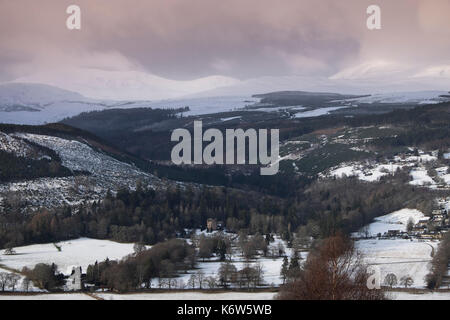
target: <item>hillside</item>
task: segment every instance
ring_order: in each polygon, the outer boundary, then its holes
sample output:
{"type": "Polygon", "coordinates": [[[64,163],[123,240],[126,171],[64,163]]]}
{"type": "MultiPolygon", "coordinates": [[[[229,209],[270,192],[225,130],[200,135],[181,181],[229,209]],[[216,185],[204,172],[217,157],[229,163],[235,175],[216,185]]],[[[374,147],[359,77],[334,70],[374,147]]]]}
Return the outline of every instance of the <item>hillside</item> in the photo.
{"type": "Polygon", "coordinates": [[[147,185],[153,185],[159,180],[137,168],[133,163],[134,158],[106,144],[91,134],[63,125],[43,126],[39,127],[0,125],[0,155],[4,161],[0,162],[0,196],[3,201],[3,206],[13,203],[21,207],[59,206],[63,204],[72,205],[81,202],[103,198],[108,190],[115,191],[121,188],[135,188],[138,182],[147,185]]]}

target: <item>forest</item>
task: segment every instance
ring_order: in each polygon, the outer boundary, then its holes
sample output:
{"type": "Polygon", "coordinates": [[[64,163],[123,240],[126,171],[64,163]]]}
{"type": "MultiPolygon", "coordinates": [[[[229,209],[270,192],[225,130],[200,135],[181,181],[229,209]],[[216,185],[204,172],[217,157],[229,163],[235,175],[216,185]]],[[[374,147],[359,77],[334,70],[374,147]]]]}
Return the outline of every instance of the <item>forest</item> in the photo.
{"type": "Polygon", "coordinates": [[[137,185],[137,191],[121,190],[114,196],[110,192],[104,200],[74,207],[67,207],[51,209],[42,209],[32,214],[24,214],[6,199],[7,209],[0,217],[0,248],[7,248],[33,243],[45,243],[81,237],[88,237],[102,239],[110,239],[121,242],[138,242],[146,244],[153,244],[177,237],[187,237],[186,230],[205,229],[207,219],[212,218],[222,222],[227,231],[236,232],[243,230],[250,234],[261,234],[276,233],[286,240],[291,240],[296,232],[300,231],[316,238],[323,238],[334,234],[339,231],[348,234],[371,222],[376,217],[408,206],[420,209],[426,213],[433,209],[433,192],[403,184],[404,175],[400,171],[397,175],[383,179],[378,183],[369,183],[350,178],[335,180],[318,180],[304,188],[298,189],[293,197],[286,198],[276,197],[259,193],[224,187],[202,187],[170,188],[165,191],[157,191],[137,185]]]}

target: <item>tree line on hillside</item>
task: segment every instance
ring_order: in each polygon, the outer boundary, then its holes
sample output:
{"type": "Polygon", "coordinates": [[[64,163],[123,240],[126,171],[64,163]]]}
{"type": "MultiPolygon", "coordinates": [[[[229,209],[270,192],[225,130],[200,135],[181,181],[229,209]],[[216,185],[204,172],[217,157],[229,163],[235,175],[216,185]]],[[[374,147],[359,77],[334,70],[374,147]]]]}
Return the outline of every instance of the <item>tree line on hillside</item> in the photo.
{"type": "Polygon", "coordinates": [[[0,217],[0,248],[7,248],[32,243],[46,243],[82,237],[88,237],[100,239],[110,239],[121,242],[138,242],[148,244],[153,244],[177,237],[187,237],[186,231],[190,229],[204,229],[209,218],[220,221],[228,231],[237,233],[243,229],[249,234],[278,234],[287,241],[292,241],[296,232],[316,238],[325,238],[340,231],[346,234],[356,231],[377,217],[407,206],[417,208],[425,213],[431,212],[433,204],[433,192],[399,182],[400,177],[394,176],[377,183],[368,183],[352,178],[333,180],[318,180],[306,189],[298,190],[295,196],[287,199],[261,195],[257,193],[219,187],[183,188],[170,188],[162,190],[145,189],[139,186],[136,191],[120,190],[114,197],[110,192],[103,201],[83,204],[77,207],[63,207],[50,210],[44,209],[26,215],[19,209],[15,209],[5,198],[6,210],[0,217]]]}

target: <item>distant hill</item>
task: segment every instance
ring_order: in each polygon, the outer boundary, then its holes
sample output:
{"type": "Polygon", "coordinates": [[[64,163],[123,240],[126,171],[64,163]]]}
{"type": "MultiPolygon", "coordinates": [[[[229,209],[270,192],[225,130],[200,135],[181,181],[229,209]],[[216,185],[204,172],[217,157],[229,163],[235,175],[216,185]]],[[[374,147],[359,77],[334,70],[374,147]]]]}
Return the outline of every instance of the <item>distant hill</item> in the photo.
{"type": "Polygon", "coordinates": [[[88,99],[79,94],[74,92],[43,84],[27,83],[9,83],[0,85],[0,111],[10,111],[8,112],[16,111],[33,110],[37,111],[43,109],[47,106],[56,102],[71,101],[79,101],[88,100],[88,99]]]}
{"type": "Polygon", "coordinates": [[[361,96],[353,95],[348,95],[335,93],[319,92],[293,91],[281,91],[277,92],[272,92],[270,93],[253,95],[253,97],[261,99],[261,103],[278,105],[279,106],[290,106],[299,105],[311,107],[317,106],[322,108],[324,104],[327,104],[337,100],[341,100],[358,98],[367,96],[359,95],[361,96]]]}

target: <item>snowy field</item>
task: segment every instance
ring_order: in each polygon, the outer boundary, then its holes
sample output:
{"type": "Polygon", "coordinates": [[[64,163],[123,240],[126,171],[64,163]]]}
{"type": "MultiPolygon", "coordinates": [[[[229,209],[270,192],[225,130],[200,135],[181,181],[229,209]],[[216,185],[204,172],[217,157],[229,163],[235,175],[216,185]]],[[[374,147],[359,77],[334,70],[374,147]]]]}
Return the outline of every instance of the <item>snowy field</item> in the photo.
{"type": "Polygon", "coordinates": [[[446,166],[444,167],[440,167],[435,169],[437,176],[431,177],[426,169],[422,167],[412,170],[410,173],[412,180],[409,182],[411,185],[424,186],[434,189],[441,187],[450,187],[450,173],[448,173],[448,167],[446,166]]]}
{"type": "Polygon", "coordinates": [[[411,178],[412,176],[412,181],[408,182],[412,185],[417,185],[422,186],[427,185],[431,185],[434,183],[433,179],[429,176],[428,175],[427,170],[423,168],[416,168],[418,169],[414,169],[410,172],[411,178]]]}
{"type": "MultiPolygon", "coordinates": [[[[232,264],[239,270],[243,269],[247,264],[254,267],[257,263],[261,265],[263,271],[264,283],[267,286],[278,286],[283,283],[280,274],[283,258],[278,258],[274,259],[270,258],[258,258],[258,259],[248,263],[242,259],[238,257],[234,257],[232,264]]],[[[182,283],[186,285],[191,275],[196,273],[202,271],[206,277],[212,277],[217,278],[219,269],[222,263],[223,262],[215,261],[213,262],[199,262],[197,265],[197,269],[192,270],[185,274],[181,274],[177,279],[177,281],[182,281],[182,283]]],[[[302,258],[306,259],[306,253],[302,253],[302,258]]]]}
{"type": "Polygon", "coordinates": [[[24,124],[29,125],[42,125],[42,124],[58,122],[65,118],[75,116],[83,112],[94,111],[105,109],[104,105],[96,103],[78,102],[70,102],[66,101],[64,102],[57,102],[47,106],[43,109],[39,111],[29,112],[31,111],[0,112],[0,123],[24,124]]]}
{"type": "Polygon", "coordinates": [[[412,155],[402,157],[398,156],[394,157],[393,161],[385,164],[366,162],[360,162],[344,163],[321,174],[324,177],[333,177],[337,178],[350,177],[356,177],[360,180],[371,182],[379,181],[381,177],[395,174],[398,169],[409,168],[410,179],[409,184],[419,186],[426,186],[435,189],[440,185],[450,186],[450,174],[447,166],[435,168],[437,176],[435,178],[431,178],[424,164],[433,162],[438,160],[436,156],[433,152],[427,153],[419,150],[419,155],[416,156],[412,155]]]}
{"type": "MultiPolygon", "coordinates": [[[[212,293],[190,292],[175,292],[171,293],[153,293],[131,294],[122,294],[96,293],[95,296],[101,299],[108,300],[177,300],[181,301],[186,300],[256,300],[260,301],[269,300],[273,300],[276,296],[277,292],[228,292],[212,293]]],[[[76,293],[70,294],[47,294],[25,295],[0,295],[0,300],[95,300],[94,298],[85,294],[76,293]]],[[[450,292],[434,292],[420,293],[398,292],[388,292],[388,299],[395,300],[450,300],[450,292]]]]}
{"type": "MultiPolygon", "coordinates": [[[[423,288],[426,285],[424,277],[430,272],[430,264],[432,251],[436,249],[439,243],[438,241],[429,241],[402,239],[395,239],[391,240],[385,239],[371,239],[369,240],[360,240],[356,241],[356,247],[364,256],[366,262],[370,265],[380,267],[382,282],[388,273],[394,273],[399,281],[402,276],[411,276],[414,281],[413,287],[423,288]]],[[[405,231],[409,219],[411,218],[415,223],[426,218],[420,211],[413,209],[404,209],[376,218],[376,221],[368,226],[368,230],[371,235],[387,232],[389,230],[398,230],[405,231]]]]}
{"type": "Polygon", "coordinates": [[[381,278],[383,282],[387,274],[391,273],[395,274],[398,280],[404,276],[411,276],[414,281],[413,287],[420,288],[424,288],[426,284],[425,277],[430,271],[430,265],[432,248],[437,248],[438,242],[399,239],[391,240],[378,240],[362,240],[356,241],[356,247],[364,255],[366,263],[372,266],[379,267],[381,272],[381,278]]]}
{"type": "Polygon", "coordinates": [[[339,110],[340,109],[349,108],[349,106],[340,106],[338,107],[327,107],[313,110],[309,111],[296,113],[294,116],[296,118],[319,117],[320,116],[326,115],[333,111],[339,110]]]}
{"type": "Polygon", "coordinates": [[[30,157],[36,159],[35,154],[38,153],[37,149],[27,143],[21,139],[11,136],[0,131],[0,150],[13,154],[18,157],[30,157]]]}
{"type": "Polygon", "coordinates": [[[371,223],[368,227],[367,233],[371,236],[375,236],[379,233],[383,234],[389,230],[393,230],[406,231],[408,221],[411,218],[415,225],[419,220],[429,219],[423,213],[418,210],[414,209],[409,209],[405,208],[386,215],[375,218],[375,222],[371,223]]]}
{"type": "Polygon", "coordinates": [[[48,294],[26,295],[1,295],[0,293],[0,300],[46,300],[44,301],[51,300],[95,300],[95,299],[85,294],[79,293],[72,293],[70,294],[48,294]]]}
{"type": "Polygon", "coordinates": [[[203,97],[197,98],[175,99],[156,101],[148,103],[147,106],[154,108],[182,108],[188,106],[191,110],[183,113],[184,116],[188,116],[226,112],[233,111],[245,108],[245,107],[256,103],[260,101],[260,99],[249,96],[221,96],[217,97],[203,97]]]}
{"type": "Polygon", "coordinates": [[[275,292],[216,292],[212,293],[192,292],[175,292],[169,293],[153,293],[131,294],[124,294],[96,293],[95,295],[105,300],[272,300],[277,293],[275,292]]]}
{"type": "MultiPolygon", "coordinates": [[[[282,279],[280,276],[281,267],[283,262],[283,257],[278,257],[274,258],[257,256],[257,258],[250,261],[245,261],[241,255],[237,248],[233,248],[233,253],[231,257],[231,263],[239,270],[243,269],[246,265],[252,266],[253,267],[258,264],[262,267],[263,272],[264,284],[266,286],[278,286],[282,283],[282,279]]],[[[188,281],[192,274],[194,274],[200,271],[203,272],[205,277],[212,277],[217,278],[219,269],[223,262],[217,261],[217,258],[212,258],[210,259],[205,259],[204,263],[201,259],[197,264],[195,270],[190,270],[184,274],[180,274],[177,280],[180,285],[180,283],[187,285],[188,281]]],[[[280,242],[282,244],[285,250],[285,254],[290,258],[292,254],[292,248],[287,248],[287,244],[279,238],[275,236],[275,241],[269,245],[269,249],[277,248],[280,242]]],[[[307,252],[301,252],[300,255],[303,260],[307,258],[307,252]]],[[[212,235],[202,232],[196,233],[199,234],[212,235]]],[[[158,283],[155,284],[152,287],[158,287],[158,283]]],[[[155,279],[156,283],[159,279],[155,279]]]]}
{"type": "Polygon", "coordinates": [[[330,172],[330,176],[338,178],[349,177],[356,177],[360,180],[371,182],[377,181],[383,176],[390,174],[394,174],[402,166],[397,164],[383,164],[375,166],[369,169],[365,169],[365,166],[361,164],[353,164],[351,165],[346,165],[339,167],[335,169],[330,172]]]}
{"type": "Polygon", "coordinates": [[[39,111],[24,111],[4,112],[0,110],[0,123],[7,123],[37,125],[48,123],[58,122],[68,117],[72,117],[84,112],[105,110],[115,108],[125,109],[134,108],[181,108],[189,106],[190,111],[182,114],[186,116],[208,114],[223,112],[227,112],[243,108],[249,105],[259,102],[260,99],[253,98],[249,95],[247,96],[234,96],[214,97],[175,99],[148,101],[143,100],[141,101],[103,101],[83,98],[76,101],[64,101],[50,102],[43,107],[39,107],[39,111]]]}
{"type": "Polygon", "coordinates": [[[122,244],[107,240],[98,240],[86,238],[78,239],[57,243],[62,249],[60,253],[52,243],[46,244],[39,244],[14,248],[16,255],[2,255],[0,263],[10,268],[20,270],[24,267],[33,267],[39,263],[55,263],[58,267],[59,271],[70,276],[73,267],[81,266],[84,273],[88,265],[93,263],[102,261],[108,258],[111,260],[120,259],[132,253],[133,253],[133,244],[122,244]]]}
{"type": "Polygon", "coordinates": [[[434,104],[442,102],[448,100],[439,96],[447,94],[447,92],[443,91],[417,91],[415,92],[403,92],[385,93],[381,93],[370,95],[366,97],[362,97],[351,99],[344,100],[347,101],[357,103],[365,103],[369,104],[378,103],[397,103],[404,104],[408,103],[429,104],[434,104]]]}
{"type": "Polygon", "coordinates": [[[450,300],[450,292],[439,292],[417,293],[417,294],[406,292],[393,292],[388,294],[388,297],[393,300],[450,300]]]}

